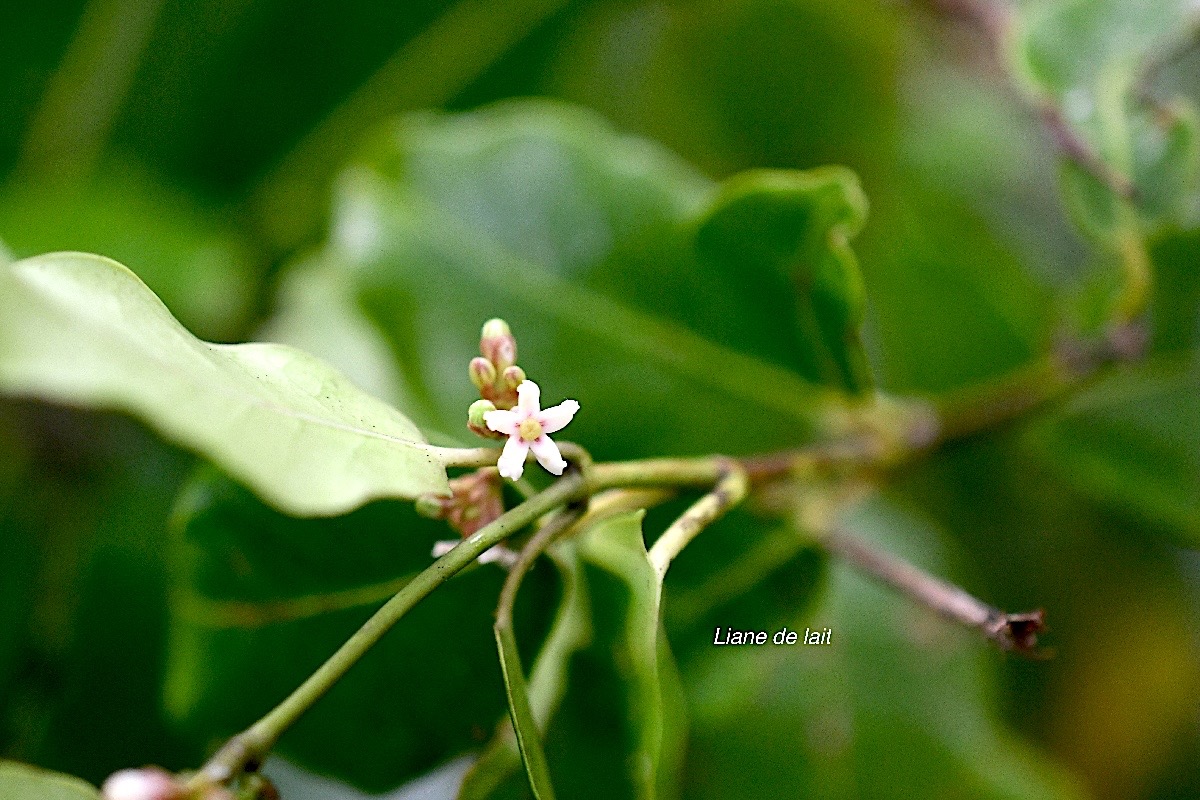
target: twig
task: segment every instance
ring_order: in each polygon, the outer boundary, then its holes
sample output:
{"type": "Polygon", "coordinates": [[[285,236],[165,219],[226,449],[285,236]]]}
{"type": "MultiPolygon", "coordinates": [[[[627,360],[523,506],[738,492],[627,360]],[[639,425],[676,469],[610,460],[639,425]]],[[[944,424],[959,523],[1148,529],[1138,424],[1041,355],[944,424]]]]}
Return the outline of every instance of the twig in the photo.
{"type": "Polygon", "coordinates": [[[987,604],[960,588],[927,573],[896,556],[879,550],[839,528],[826,533],[821,542],[826,550],[948,619],[978,630],[1003,650],[1030,656],[1037,654],[1037,635],[1045,630],[1043,610],[1019,614],[1009,614],[987,604]]]}
{"type": "Polygon", "coordinates": [[[966,437],[987,430],[994,430],[1056,400],[1091,381],[1107,366],[1138,360],[1144,352],[1147,338],[1144,328],[1135,323],[1116,325],[1099,338],[1091,340],[1064,339],[1052,353],[995,380],[945,396],[935,403],[939,431],[928,449],[945,442],[966,437]]]}
{"type": "Polygon", "coordinates": [[[648,557],[660,580],[664,577],[672,561],[698,533],[744,499],[749,489],[749,482],[745,472],[737,462],[725,459],[720,478],[713,489],[694,504],[658,538],[648,552],[648,557]]]}

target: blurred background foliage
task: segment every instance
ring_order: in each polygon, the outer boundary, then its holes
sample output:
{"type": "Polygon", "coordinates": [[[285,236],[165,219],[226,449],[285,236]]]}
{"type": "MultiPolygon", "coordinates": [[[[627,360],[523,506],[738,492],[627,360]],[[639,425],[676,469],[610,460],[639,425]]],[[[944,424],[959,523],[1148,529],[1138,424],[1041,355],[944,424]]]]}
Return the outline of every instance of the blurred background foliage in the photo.
{"type": "MultiPolygon", "coordinates": [[[[1061,199],[1053,143],[1016,95],[975,30],[918,2],[794,0],[288,2],[281,0],[56,0],[0,10],[0,239],[17,257],[61,248],[101,252],[131,266],[195,334],[222,342],[268,335],[313,349],[445,436],[458,436],[412,384],[412,352],[443,385],[459,379],[440,364],[466,363],[475,326],[490,314],[472,300],[462,330],[444,331],[437,310],[479,287],[439,284],[440,300],[371,282],[360,302],[339,264],[338,228],[354,213],[354,183],[333,179],[383,119],[417,109],[467,110],[509,97],[547,96],[590,108],[621,130],[655,139],[715,180],[747,168],[845,165],[858,174],[872,210],[855,243],[867,289],[865,344],[884,390],[931,395],[996,375],[1032,359],[1076,313],[1080,288],[1105,281],[1107,256],[1077,232],[1061,199]],[[421,330],[396,330],[396,293],[429,312],[411,317],[421,330]]],[[[721,604],[669,619],[692,715],[685,797],[1073,797],[1064,768],[1095,798],[1195,798],[1200,790],[1200,387],[1195,371],[1200,233],[1186,208],[1157,231],[1151,250],[1158,273],[1151,363],[1107,380],[1035,421],[950,447],[900,476],[876,517],[902,516],[877,538],[897,551],[923,547],[969,589],[1002,607],[1048,609],[1054,659],[1010,660],[882,598],[811,554],[767,548],[743,622],[835,624],[835,664],[801,649],[771,653],[765,664],[724,661],[696,643],[721,604]]],[[[211,740],[168,715],[162,689],[167,669],[168,575],[178,563],[168,525],[194,461],[125,418],[3,400],[0,419],[0,754],[94,780],[129,764],[197,765],[211,740]]],[[[763,527],[748,511],[712,531],[712,550],[680,559],[676,589],[746,584],[745,574],[720,574],[718,546],[745,546],[737,532],[763,527]]],[[[1188,45],[1159,65],[1149,89],[1162,98],[1200,94],[1200,51],[1188,45]]],[[[452,753],[423,752],[400,772],[360,770],[301,742],[300,758],[377,790],[452,753]]],[[[538,319],[538,373],[567,374],[565,333],[538,319]]],[[[665,452],[635,437],[588,443],[610,458],[665,452]]],[[[705,440],[693,430],[662,430],[669,451],[695,452],[705,440]]],[[[1104,1],[1068,3],[1066,40],[1104,1]]],[[[235,726],[237,709],[212,708],[204,719],[235,726]]],[[[1083,41],[1129,41],[1127,29],[1112,29],[1083,41]]],[[[1067,188],[1088,199],[1086,182],[1066,174],[1067,188]]],[[[750,301],[743,327],[762,332],[750,301]]],[[[1152,57],[1168,44],[1151,38],[1152,57]]]]}

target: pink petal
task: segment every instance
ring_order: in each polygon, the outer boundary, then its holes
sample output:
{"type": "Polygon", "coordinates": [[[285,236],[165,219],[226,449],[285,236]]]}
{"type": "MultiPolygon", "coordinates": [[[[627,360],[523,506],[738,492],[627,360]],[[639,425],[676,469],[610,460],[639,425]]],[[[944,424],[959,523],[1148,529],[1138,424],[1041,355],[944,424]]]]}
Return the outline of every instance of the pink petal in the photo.
{"type": "Polygon", "coordinates": [[[562,475],[567,465],[560,453],[558,446],[548,437],[544,435],[539,437],[529,445],[538,461],[546,470],[555,475],[562,475]]]}
{"type": "Polygon", "coordinates": [[[566,426],[571,420],[580,407],[577,401],[568,399],[557,405],[542,411],[536,416],[544,432],[548,434],[557,432],[566,426]]]}
{"type": "Polygon", "coordinates": [[[523,416],[515,412],[507,410],[495,410],[484,413],[484,421],[489,429],[507,435],[512,435],[516,433],[523,416]]]}
{"type": "Polygon", "coordinates": [[[497,463],[500,475],[515,481],[519,479],[523,472],[525,460],[529,449],[529,444],[525,442],[518,436],[513,435],[509,438],[497,463]]]}
{"type": "Polygon", "coordinates": [[[518,395],[518,405],[520,409],[527,417],[537,415],[540,411],[540,389],[537,384],[529,380],[525,380],[517,387],[518,395]]]}

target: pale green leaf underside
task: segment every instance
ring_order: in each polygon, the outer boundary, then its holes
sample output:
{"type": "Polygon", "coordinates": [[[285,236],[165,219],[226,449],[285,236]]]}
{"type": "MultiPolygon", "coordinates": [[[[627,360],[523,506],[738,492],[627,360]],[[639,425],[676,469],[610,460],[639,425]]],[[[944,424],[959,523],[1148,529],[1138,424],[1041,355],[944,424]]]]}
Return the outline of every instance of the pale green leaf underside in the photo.
{"type": "Polygon", "coordinates": [[[70,404],[126,411],[144,420],[166,437],[207,457],[282,511],[297,515],[337,515],[378,497],[411,498],[426,492],[442,492],[447,489],[445,467],[414,425],[394,408],[362,391],[325,363],[291,347],[271,344],[214,345],[195,338],[175,320],[155,295],[127,268],[99,256],[61,252],[20,261],[0,271],[0,391],[70,404]]]}
{"type": "Polygon", "coordinates": [[[96,800],[100,797],[97,790],[82,780],[69,776],[44,770],[18,763],[0,761],[0,798],[7,800],[96,800]]]}

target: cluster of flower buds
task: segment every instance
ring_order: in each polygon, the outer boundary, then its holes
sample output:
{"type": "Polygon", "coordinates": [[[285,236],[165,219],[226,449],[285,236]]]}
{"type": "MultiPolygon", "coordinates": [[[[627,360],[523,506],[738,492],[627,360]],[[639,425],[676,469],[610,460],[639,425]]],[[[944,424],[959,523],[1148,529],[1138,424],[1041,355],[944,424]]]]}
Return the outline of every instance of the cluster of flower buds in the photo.
{"type": "Polygon", "coordinates": [[[446,497],[430,494],[419,497],[416,502],[416,510],[423,515],[435,519],[444,519],[465,538],[470,536],[483,527],[498,518],[503,512],[500,475],[496,468],[484,468],[450,480],[451,497],[446,497]]]}
{"type": "Polygon", "coordinates": [[[516,405],[518,399],[517,388],[525,379],[525,372],[516,364],[517,356],[516,341],[507,323],[500,319],[492,319],[483,326],[480,343],[481,356],[473,358],[469,366],[469,377],[479,391],[481,399],[472,405],[469,411],[468,427],[478,435],[489,438],[502,438],[484,424],[483,414],[498,409],[510,409],[516,405]]]}

